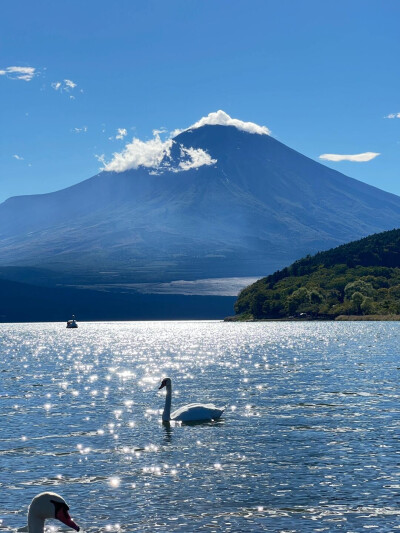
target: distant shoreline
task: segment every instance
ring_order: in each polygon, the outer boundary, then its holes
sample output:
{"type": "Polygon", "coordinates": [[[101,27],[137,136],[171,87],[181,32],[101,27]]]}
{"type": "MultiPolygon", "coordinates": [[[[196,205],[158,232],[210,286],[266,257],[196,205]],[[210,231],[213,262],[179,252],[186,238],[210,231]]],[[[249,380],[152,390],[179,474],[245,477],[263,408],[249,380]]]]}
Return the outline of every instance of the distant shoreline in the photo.
{"type": "Polygon", "coordinates": [[[326,317],[316,318],[311,317],[301,318],[290,318],[264,319],[242,319],[239,317],[233,316],[224,318],[224,322],[313,322],[318,321],[320,322],[325,321],[329,322],[338,321],[400,321],[400,315],[340,315],[336,317],[331,319],[326,317]]]}
{"type": "Polygon", "coordinates": [[[337,321],[400,321],[400,315],[367,315],[363,316],[353,315],[340,315],[334,319],[337,321]]]}

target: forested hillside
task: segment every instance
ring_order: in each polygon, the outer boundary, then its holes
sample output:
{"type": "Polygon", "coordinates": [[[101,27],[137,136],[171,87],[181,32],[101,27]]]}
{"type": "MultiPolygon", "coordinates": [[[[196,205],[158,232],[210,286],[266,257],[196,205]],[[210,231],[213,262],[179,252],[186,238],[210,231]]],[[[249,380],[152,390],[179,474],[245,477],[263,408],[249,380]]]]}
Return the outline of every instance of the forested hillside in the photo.
{"type": "Polygon", "coordinates": [[[315,318],[334,318],[340,315],[378,315],[400,314],[400,230],[396,229],[373,235],[297,261],[290,266],[256,282],[242,291],[235,304],[235,312],[245,318],[281,318],[307,316],[315,318]]]}

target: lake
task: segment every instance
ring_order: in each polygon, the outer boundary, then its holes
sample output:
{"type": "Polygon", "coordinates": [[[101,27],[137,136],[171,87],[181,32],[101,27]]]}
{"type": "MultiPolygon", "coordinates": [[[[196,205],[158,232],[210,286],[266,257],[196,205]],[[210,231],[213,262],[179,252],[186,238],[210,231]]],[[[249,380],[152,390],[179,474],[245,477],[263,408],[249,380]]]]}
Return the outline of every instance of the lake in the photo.
{"type": "MultiPolygon", "coordinates": [[[[80,323],[77,330],[66,329],[64,324],[0,324],[0,400],[0,531],[13,531],[25,525],[27,509],[32,497],[45,489],[60,493],[70,505],[71,515],[85,532],[288,532],[392,532],[400,529],[400,323],[302,322],[227,323],[202,321],[198,322],[142,322],[80,323]],[[161,425],[161,412],[166,396],[157,390],[162,376],[173,378],[173,408],[196,401],[228,406],[220,421],[193,425],[161,425]]],[[[48,531],[69,531],[58,522],[49,522],[48,531]]]]}

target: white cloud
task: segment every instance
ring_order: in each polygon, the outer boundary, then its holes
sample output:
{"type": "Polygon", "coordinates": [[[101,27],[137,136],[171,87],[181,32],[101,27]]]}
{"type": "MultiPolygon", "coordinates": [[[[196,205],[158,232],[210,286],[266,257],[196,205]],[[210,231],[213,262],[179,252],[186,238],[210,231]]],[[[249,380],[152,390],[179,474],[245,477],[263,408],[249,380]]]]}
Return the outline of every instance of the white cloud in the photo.
{"type": "Polygon", "coordinates": [[[400,113],[391,113],[386,116],[383,118],[392,119],[399,118],[400,120],[400,113]]]}
{"type": "Polygon", "coordinates": [[[375,158],[380,155],[380,153],[368,152],[363,153],[351,155],[329,154],[323,154],[319,156],[320,159],[337,162],[347,160],[345,161],[360,162],[367,162],[375,158]]]}
{"type": "MultiPolygon", "coordinates": [[[[0,76],[4,76],[10,79],[29,81],[38,76],[42,73],[34,67],[9,66],[4,68],[0,69],[0,76]]],[[[52,88],[56,91],[70,93],[77,87],[77,83],[69,79],[65,79],[62,81],[55,81],[50,84],[52,88]]],[[[70,94],[69,97],[71,99],[75,99],[75,97],[70,94]]],[[[44,67],[40,70],[46,71],[46,67],[44,67]]],[[[80,92],[84,92],[81,89],[80,92]]]]}
{"type": "Polygon", "coordinates": [[[88,130],[87,126],[83,126],[82,128],[76,128],[78,127],[73,128],[72,132],[77,133],[86,133],[88,130]]]}
{"type": "MultiPolygon", "coordinates": [[[[71,80],[65,78],[62,82],[58,81],[54,82],[51,83],[51,87],[56,91],[65,92],[69,93],[70,92],[77,87],[77,84],[71,80]]],[[[74,96],[70,96],[71,100],[76,98],[74,96]]]]}
{"type": "Polygon", "coordinates": [[[127,134],[127,130],[124,128],[118,128],[117,131],[118,133],[115,138],[118,139],[122,140],[127,134]]]}
{"type": "Polygon", "coordinates": [[[67,79],[64,79],[64,83],[66,88],[73,89],[77,86],[77,84],[71,80],[67,79]]]}
{"type": "Polygon", "coordinates": [[[24,160],[24,159],[23,157],[16,154],[15,153],[12,157],[16,159],[17,160],[24,160]]]}
{"type": "Polygon", "coordinates": [[[180,160],[173,166],[171,158],[171,150],[173,145],[176,144],[174,140],[170,138],[164,141],[160,136],[161,130],[154,130],[152,139],[145,141],[135,138],[129,143],[125,147],[122,151],[114,153],[111,161],[107,162],[104,155],[96,157],[103,165],[102,170],[108,171],[121,172],[131,169],[136,169],[139,167],[144,167],[152,169],[152,174],[157,174],[166,170],[173,172],[180,172],[198,168],[202,166],[215,164],[217,160],[212,158],[205,150],[188,147],[180,146],[180,160]]]}
{"type": "Polygon", "coordinates": [[[27,67],[9,66],[4,69],[0,70],[0,75],[4,75],[11,79],[23,80],[28,82],[32,80],[36,73],[35,67],[27,67]]]}
{"type": "Polygon", "coordinates": [[[169,156],[173,141],[170,139],[163,141],[160,137],[159,133],[155,131],[153,139],[146,141],[142,141],[136,137],[131,142],[126,145],[122,152],[113,154],[113,159],[107,163],[103,156],[97,157],[104,165],[102,170],[120,172],[131,169],[136,169],[141,166],[149,168],[159,168],[162,161],[165,156],[169,156]]]}
{"type": "MultiPolygon", "coordinates": [[[[188,128],[186,129],[193,129],[201,127],[205,125],[215,125],[234,126],[240,130],[245,131],[250,133],[259,134],[270,135],[271,131],[265,126],[261,126],[257,124],[250,122],[244,122],[238,119],[231,118],[228,114],[221,110],[216,111],[218,112],[212,112],[206,117],[201,118],[200,120],[188,128]]],[[[184,130],[175,130],[174,134],[177,134],[184,130]]]]}
{"type": "Polygon", "coordinates": [[[217,159],[212,159],[210,155],[205,151],[201,149],[190,148],[186,148],[182,145],[180,148],[182,158],[186,157],[189,158],[179,162],[179,168],[185,171],[191,169],[200,167],[206,165],[211,165],[217,163],[217,159]]]}

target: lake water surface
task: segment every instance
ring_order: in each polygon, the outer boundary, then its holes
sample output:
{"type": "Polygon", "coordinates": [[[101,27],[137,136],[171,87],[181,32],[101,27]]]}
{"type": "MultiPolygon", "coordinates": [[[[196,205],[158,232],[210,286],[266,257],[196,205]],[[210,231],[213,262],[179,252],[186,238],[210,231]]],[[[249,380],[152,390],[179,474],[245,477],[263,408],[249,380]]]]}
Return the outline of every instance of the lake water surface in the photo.
{"type": "MultiPolygon", "coordinates": [[[[318,323],[122,322],[118,323],[80,323],[78,330],[67,330],[64,324],[0,324],[0,531],[15,531],[26,524],[27,507],[35,494],[45,490],[57,491],[69,502],[71,514],[85,532],[286,532],[363,531],[392,532],[400,529],[400,325],[396,323],[318,323]],[[173,378],[173,408],[196,400],[228,406],[221,421],[211,423],[163,427],[160,413],[166,396],[157,391],[161,377],[173,378]]],[[[68,531],[50,521],[48,531],[68,531]]]]}

